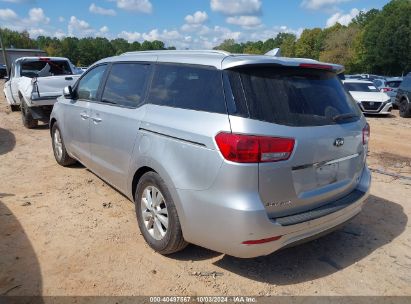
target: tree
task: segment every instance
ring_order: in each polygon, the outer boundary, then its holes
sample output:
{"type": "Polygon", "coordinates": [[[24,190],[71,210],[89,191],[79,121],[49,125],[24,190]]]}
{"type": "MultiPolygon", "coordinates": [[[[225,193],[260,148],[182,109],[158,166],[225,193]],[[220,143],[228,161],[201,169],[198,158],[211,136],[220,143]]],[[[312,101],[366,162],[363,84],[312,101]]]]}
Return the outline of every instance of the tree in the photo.
{"type": "Polygon", "coordinates": [[[396,75],[405,73],[411,71],[411,1],[407,0],[393,0],[384,7],[381,12],[372,18],[370,22],[365,27],[363,38],[364,48],[365,46],[364,60],[365,66],[370,72],[375,73],[391,75],[396,75]]]}
{"type": "Polygon", "coordinates": [[[115,49],[107,38],[97,37],[93,39],[92,40],[92,44],[96,55],[96,59],[94,60],[99,60],[108,57],[110,57],[116,54],[115,49]]]}
{"type": "Polygon", "coordinates": [[[359,27],[364,27],[370,23],[379,13],[379,10],[375,9],[372,9],[366,12],[362,11],[352,20],[352,23],[361,26],[359,27]]]}
{"type": "Polygon", "coordinates": [[[297,37],[293,34],[288,34],[288,36],[283,39],[280,47],[281,49],[282,56],[287,57],[295,57],[295,47],[297,39],[297,37]]]}
{"type": "Polygon", "coordinates": [[[243,52],[243,48],[240,44],[236,43],[234,39],[227,39],[213,49],[226,51],[232,53],[241,53],[243,52]]]}
{"type": "MultiPolygon", "coordinates": [[[[115,54],[118,55],[127,52],[131,50],[132,44],[128,43],[125,39],[121,38],[116,38],[118,39],[111,40],[111,44],[115,51],[115,54]]],[[[138,50],[140,46],[141,45],[139,45],[138,50]]]]}
{"type": "Polygon", "coordinates": [[[165,49],[165,45],[164,42],[158,40],[154,40],[153,42],[152,40],[152,49],[155,50],[163,50],[165,49]]]}
{"type": "Polygon", "coordinates": [[[331,32],[327,37],[325,44],[324,49],[320,54],[320,61],[330,62],[340,64],[346,67],[347,72],[351,72],[355,66],[355,49],[354,47],[356,39],[361,32],[361,28],[357,25],[353,25],[349,27],[340,27],[335,31],[331,32]]]}
{"type": "Polygon", "coordinates": [[[141,45],[138,41],[134,41],[136,42],[133,42],[130,46],[129,50],[132,51],[140,51],[141,49],[141,45]]]}
{"type": "Polygon", "coordinates": [[[19,32],[6,29],[0,29],[2,33],[5,47],[10,48],[38,48],[44,50],[50,56],[60,56],[69,58],[74,64],[87,66],[103,58],[124,53],[130,51],[153,50],[176,49],[172,46],[166,47],[163,41],[156,40],[151,42],[146,40],[141,44],[137,41],[130,43],[123,39],[119,38],[109,41],[108,39],[100,37],[90,37],[79,39],[75,37],[66,37],[61,39],[44,36],[38,36],[37,39],[30,39],[28,31],[19,32]]]}
{"type": "Polygon", "coordinates": [[[263,49],[264,43],[261,41],[253,42],[249,41],[244,45],[243,52],[243,53],[250,54],[263,54],[263,49]]]}
{"type": "Polygon", "coordinates": [[[34,41],[30,39],[29,34],[27,31],[20,32],[14,31],[7,29],[0,29],[1,33],[2,31],[3,43],[5,48],[35,48],[36,46],[34,41]]]}
{"type": "Polygon", "coordinates": [[[295,48],[295,53],[297,57],[310,58],[314,59],[318,59],[319,57],[322,45],[319,43],[320,39],[319,39],[322,32],[321,28],[316,28],[312,29],[305,29],[302,34],[300,38],[297,42],[295,48]]]}
{"type": "Polygon", "coordinates": [[[65,38],[61,40],[61,56],[69,58],[74,64],[80,60],[80,54],[78,48],[79,39],[74,37],[65,37],[65,38]]]}
{"type": "Polygon", "coordinates": [[[147,41],[144,41],[141,45],[141,51],[153,50],[153,46],[151,42],[146,40],[147,41]]]}

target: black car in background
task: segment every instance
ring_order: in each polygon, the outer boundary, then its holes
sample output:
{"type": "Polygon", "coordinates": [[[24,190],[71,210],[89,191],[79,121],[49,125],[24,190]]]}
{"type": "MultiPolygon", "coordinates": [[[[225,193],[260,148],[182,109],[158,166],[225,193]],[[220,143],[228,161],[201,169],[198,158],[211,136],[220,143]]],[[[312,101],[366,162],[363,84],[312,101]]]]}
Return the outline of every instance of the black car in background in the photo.
{"type": "Polygon", "coordinates": [[[397,104],[399,108],[400,116],[406,118],[410,118],[411,116],[411,73],[409,73],[404,79],[398,89],[396,99],[396,104],[397,104]]]}
{"type": "Polygon", "coordinates": [[[6,65],[2,64],[0,64],[0,79],[4,78],[7,74],[6,67],[6,65]]]}

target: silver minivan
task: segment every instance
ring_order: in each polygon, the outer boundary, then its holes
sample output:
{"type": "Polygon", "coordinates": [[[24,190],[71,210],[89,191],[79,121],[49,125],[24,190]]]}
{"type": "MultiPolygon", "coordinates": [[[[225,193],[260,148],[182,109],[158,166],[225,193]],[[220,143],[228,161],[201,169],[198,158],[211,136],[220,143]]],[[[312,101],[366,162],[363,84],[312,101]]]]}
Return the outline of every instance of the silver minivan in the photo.
{"type": "Polygon", "coordinates": [[[294,59],[260,55],[236,55],[219,51],[154,51],[128,53],[99,61],[89,68],[73,87],[67,87],[55,105],[50,120],[51,137],[55,158],[60,165],[67,166],[78,161],[134,201],[139,228],[147,243],[156,251],[162,254],[175,253],[191,243],[234,256],[246,258],[267,255],[283,247],[327,233],[346,222],[359,213],[369,193],[371,177],[366,163],[369,135],[369,127],[355,102],[344,89],[337,75],[344,69],[340,66],[304,59],[294,59]]]}

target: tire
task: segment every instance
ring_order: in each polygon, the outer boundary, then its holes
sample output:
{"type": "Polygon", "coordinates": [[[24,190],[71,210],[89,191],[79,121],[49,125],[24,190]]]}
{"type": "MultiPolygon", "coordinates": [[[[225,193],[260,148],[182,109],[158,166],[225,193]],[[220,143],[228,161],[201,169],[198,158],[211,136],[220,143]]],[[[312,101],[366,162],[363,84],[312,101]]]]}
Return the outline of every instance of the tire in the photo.
{"type": "Polygon", "coordinates": [[[61,135],[61,132],[56,122],[55,124],[54,122],[51,133],[52,137],[52,144],[54,156],[58,164],[62,166],[68,166],[73,164],[77,162],[75,160],[69,156],[66,150],[63,139],[61,135]]]}
{"type": "Polygon", "coordinates": [[[22,121],[24,126],[29,129],[32,129],[38,126],[38,121],[33,118],[27,107],[22,99],[21,100],[21,107],[22,121]]]}
{"type": "Polygon", "coordinates": [[[410,118],[411,116],[411,104],[406,99],[402,99],[399,105],[399,113],[401,117],[406,118],[410,118]]]}
{"type": "Polygon", "coordinates": [[[11,111],[13,112],[20,111],[20,106],[18,105],[10,105],[11,111]]]}
{"type": "Polygon", "coordinates": [[[157,173],[153,172],[147,172],[141,177],[136,189],[135,198],[135,207],[138,224],[141,232],[145,240],[150,247],[157,252],[163,255],[171,254],[180,251],[185,248],[188,244],[184,239],[176,208],[169,191],[165,183],[157,173]],[[155,206],[150,202],[150,198],[157,197],[159,203],[154,202],[155,206]],[[143,217],[143,211],[145,215],[143,217]]]}

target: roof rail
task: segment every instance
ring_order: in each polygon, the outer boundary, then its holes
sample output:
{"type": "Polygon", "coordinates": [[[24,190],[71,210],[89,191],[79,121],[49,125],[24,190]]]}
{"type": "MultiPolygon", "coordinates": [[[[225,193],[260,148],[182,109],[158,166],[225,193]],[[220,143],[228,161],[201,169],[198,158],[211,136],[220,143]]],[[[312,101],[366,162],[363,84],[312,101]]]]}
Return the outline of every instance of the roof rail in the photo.
{"type": "Polygon", "coordinates": [[[159,54],[157,53],[166,54],[205,54],[203,55],[210,54],[218,54],[228,56],[232,54],[230,53],[225,51],[219,50],[153,50],[149,51],[133,51],[124,53],[119,56],[129,55],[148,54],[159,54]]]}

